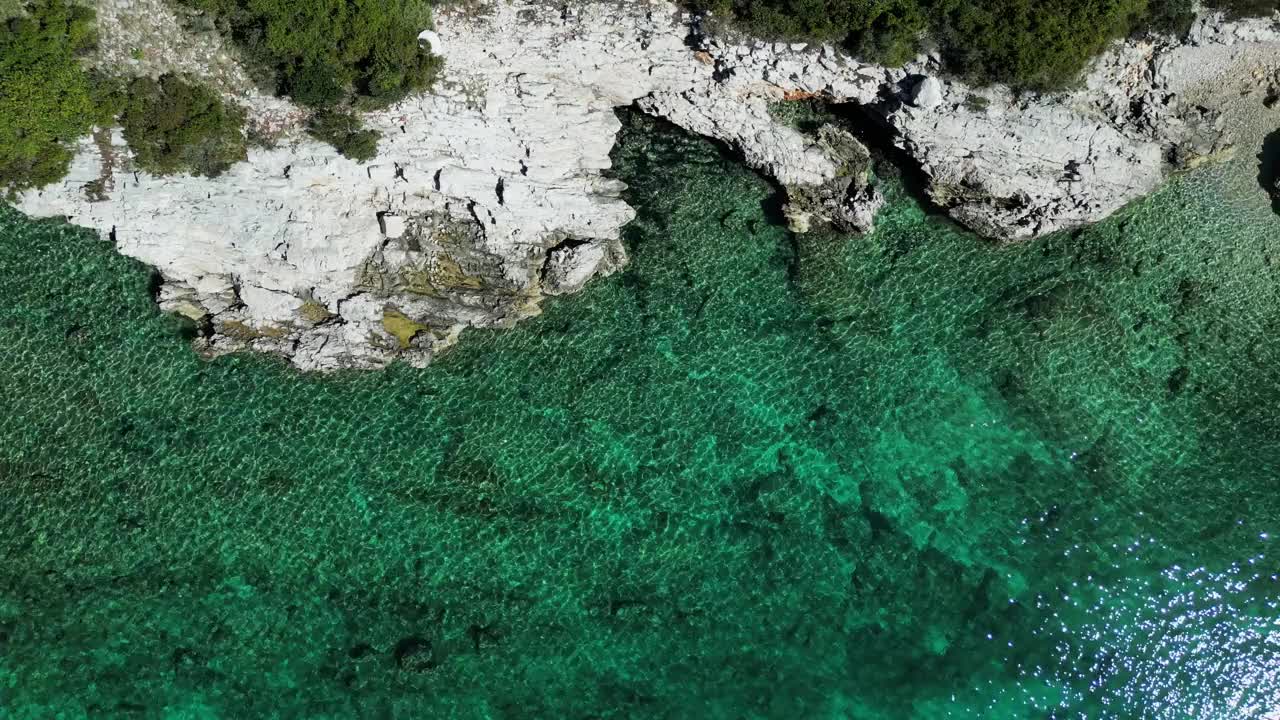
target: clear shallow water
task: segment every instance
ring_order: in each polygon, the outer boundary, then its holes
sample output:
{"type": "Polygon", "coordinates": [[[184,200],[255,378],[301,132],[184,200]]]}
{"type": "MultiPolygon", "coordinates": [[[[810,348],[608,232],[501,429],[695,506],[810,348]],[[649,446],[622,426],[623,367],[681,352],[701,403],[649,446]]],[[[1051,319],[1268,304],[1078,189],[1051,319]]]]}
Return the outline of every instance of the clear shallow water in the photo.
{"type": "Polygon", "coordinates": [[[510,332],[475,333],[433,368],[308,378],[258,356],[199,361],[187,348],[180,323],[154,310],[147,271],[82,231],[2,211],[0,241],[0,715],[7,717],[370,717],[1261,718],[1280,707],[1280,591],[1270,535],[1279,532],[1280,223],[1238,165],[1192,174],[1098,228],[1015,247],[993,248],[924,213],[883,166],[892,205],[872,237],[791,236],[768,222],[771,188],[706,144],[633,119],[614,158],[642,217],[629,230],[632,265],[510,332]]]}

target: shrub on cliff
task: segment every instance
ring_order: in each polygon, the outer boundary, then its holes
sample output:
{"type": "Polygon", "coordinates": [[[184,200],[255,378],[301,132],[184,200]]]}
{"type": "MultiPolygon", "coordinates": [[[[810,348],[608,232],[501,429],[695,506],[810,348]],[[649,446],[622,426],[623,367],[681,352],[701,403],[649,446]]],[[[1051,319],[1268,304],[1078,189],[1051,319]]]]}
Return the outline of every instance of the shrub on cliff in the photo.
{"type": "Polygon", "coordinates": [[[1180,37],[1188,31],[1195,17],[1195,0],[1150,0],[1146,20],[1136,29],[1140,31],[1149,31],[1159,34],[1180,37]]]}
{"type": "Polygon", "coordinates": [[[1127,34],[1145,19],[1147,8],[1146,0],[1082,0],[1051,2],[1040,0],[988,0],[979,4],[963,0],[940,0],[933,13],[933,31],[946,62],[952,71],[980,82],[1002,82],[1019,89],[1048,90],[1065,87],[1075,80],[1088,61],[1113,40],[1127,34]]]}
{"type": "Polygon", "coordinates": [[[43,0],[27,6],[27,14],[0,23],[0,193],[47,184],[65,175],[72,156],[74,142],[89,131],[98,116],[88,75],[79,64],[77,57],[93,46],[93,11],[61,0],[43,0]]]}
{"type": "Polygon", "coordinates": [[[926,9],[920,0],[693,0],[696,8],[710,11],[716,16],[733,18],[736,23],[750,34],[773,39],[812,41],[845,45],[865,59],[895,65],[905,62],[914,54],[927,27],[926,9]]]}
{"type": "Polygon", "coordinates": [[[245,118],[242,109],[228,105],[212,90],[174,75],[166,75],[157,80],[139,77],[130,83],[120,119],[124,134],[139,167],[154,174],[167,174],[184,172],[215,177],[246,156],[245,141],[242,130],[245,118]]]}
{"type": "Polygon", "coordinates": [[[376,156],[378,142],[380,135],[377,131],[362,128],[360,119],[350,112],[334,111],[320,111],[311,121],[308,130],[314,137],[330,144],[343,155],[359,162],[364,162],[376,156]]]}
{"type": "Polygon", "coordinates": [[[239,45],[252,65],[281,93],[290,95],[299,103],[314,107],[330,107],[349,100],[359,107],[379,107],[395,102],[409,93],[429,87],[442,61],[419,46],[417,34],[430,24],[430,0],[200,0],[176,0],[213,18],[216,25],[239,45]]]}
{"type": "Polygon", "coordinates": [[[431,25],[431,0],[173,0],[201,12],[240,47],[248,63],[262,81],[302,105],[322,110],[311,128],[312,134],[332,143],[343,155],[364,161],[375,155],[378,133],[361,129],[358,115],[351,112],[386,107],[409,94],[429,87],[442,66],[442,60],[419,45],[418,33],[431,25]]]}

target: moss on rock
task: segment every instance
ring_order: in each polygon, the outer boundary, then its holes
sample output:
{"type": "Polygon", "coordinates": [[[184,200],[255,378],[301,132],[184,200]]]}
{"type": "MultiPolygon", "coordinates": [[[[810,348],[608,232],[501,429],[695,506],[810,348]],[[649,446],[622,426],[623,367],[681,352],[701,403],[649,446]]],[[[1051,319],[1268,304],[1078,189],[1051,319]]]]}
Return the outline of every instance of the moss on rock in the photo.
{"type": "Polygon", "coordinates": [[[385,330],[396,339],[401,350],[410,348],[413,341],[421,332],[429,330],[429,326],[413,320],[396,308],[388,306],[384,311],[382,324],[385,330]]]}

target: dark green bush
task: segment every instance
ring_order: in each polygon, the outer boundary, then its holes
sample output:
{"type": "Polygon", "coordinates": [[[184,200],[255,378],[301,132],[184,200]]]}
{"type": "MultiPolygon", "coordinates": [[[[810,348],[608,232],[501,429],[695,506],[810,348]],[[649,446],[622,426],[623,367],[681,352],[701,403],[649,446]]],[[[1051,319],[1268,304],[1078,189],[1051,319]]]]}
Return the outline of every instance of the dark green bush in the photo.
{"type": "Polygon", "coordinates": [[[346,91],[339,79],[341,71],[325,62],[314,62],[303,67],[289,77],[285,90],[294,100],[302,104],[317,107],[332,107],[341,102],[346,96],[346,91]]]}
{"type": "Polygon", "coordinates": [[[322,110],[310,127],[312,134],[333,144],[343,155],[363,161],[374,157],[379,133],[361,129],[359,118],[352,112],[388,106],[413,92],[429,88],[443,62],[420,46],[417,33],[431,25],[431,0],[175,0],[201,12],[240,47],[255,73],[278,93],[292,97],[297,103],[322,110]]]}
{"type": "Polygon", "coordinates": [[[703,5],[721,16],[731,14],[750,32],[780,39],[801,39],[822,42],[843,42],[857,27],[866,23],[870,12],[870,3],[853,0],[714,0],[703,5]]]}
{"type": "Polygon", "coordinates": [[[980,82],[1003,82],[1020,89],[1049,90],[1066,86],[1076,79],[1083,67],[1111,41],[1128,33],[1145,18],[1146,0],[987,0],[979,4],[966,0],[940,0],[933,11],[933,32],[940,46],[944,60],[952,71],[980,82]]]}
{"type": "Polygon", "coordinates": [[[901,65],[911,59],[920,50],[921,40],[930,25],[926,9],[913,0],[887,0],[876,3],[876,11],[862,24],[856,27],[849,42],[850,49],[859,56],[891,66],[901,65]]]}
{"type": "Polygon", "coordinates": [[[698,9],[711,11],[716,16],[733,18],[739,26],[751,34],[773,39],[814,41],[844,44],[866,59],[891,64],[900,64],[910,59],[917,49],[920,39],[927,27],[925,8],[918,0],[696,0],[693,4],[698,9]]]}
{"type": "Polygon", "coordinates": [[[301,104],[323,108],[350,101],[361,107],[384,106],[403,98],[406,94],[429,87],[442,61],[419,47],[418,32],[430,24],[430,0],[181,0],[177,1],[205,13],[241,47],[250,63],[283,94],[288,94],[301,104]]]}
{"type": "Polygon", "coordinates": [[[245,141],[242,130],[245,120],[243,111],[227,104],[212,90],[174,75],[165,75],[158,80],[139,78],[130,83],[120,120],[128,143],[140,168],[155,174],[186,172],[215,177],[246,156],[245,141]]]}
{"type": "Polygon", "coordinates": [[[93,11],[61,0],[44,0],[27,6],[25,16],[11,18],[0,24],[0,192],[11,192],[56,181],[65,175],[73,153],[73,143],[89,131],[94,122],[100,119],[93,99],[90,78],[78,63],[78,57],[94,45],[93,11]]]}
{"type": "Polygon", "coordinates": [[[313,136],[330,144],[344,156],[360,162],[364,162],[376,156],[380,134],[376,131],[363,128],[360,119],[352,113],[341,111],[320,111],[312,120],[308,129],[313,136]]]}

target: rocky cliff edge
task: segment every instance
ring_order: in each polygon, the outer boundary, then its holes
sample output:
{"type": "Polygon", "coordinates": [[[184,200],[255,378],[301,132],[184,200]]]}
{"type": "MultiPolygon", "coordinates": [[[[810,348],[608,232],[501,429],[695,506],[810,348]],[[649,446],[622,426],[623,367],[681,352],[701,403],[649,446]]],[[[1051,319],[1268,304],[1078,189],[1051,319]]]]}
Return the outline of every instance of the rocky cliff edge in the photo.
{"type": "Polygon", "coordinates": [[[184,28],[160,0],[99,0],[105,56],[141,75],[178,70],[201,75],[249,111],[251,130],[268,141],[250,151],[249,159],[218,178],[151,176],[135,170],[121,136],[103,130],[83,140],[66,180],[20,196],[18,208],[97,229],[124,253],[155,267],[163,278],[158,300],[164,309],[188,316],[203,329],[196,346],[208,355],[249,349],[281,355],[303,370],[379,367],[397,359],[423,366],[470,327],[503,327],[536,313],[543,297],[575,291],[626,263],[619,230],[634,216],[607,172],[618,123],[613,108],[631,105],[734,147],[747,163],[779,182],[788,196],[787,218],[796,232],[827,223],[847,231],[870,231],[882,199],[870,178],[868,149],[846,130],[831,125],[806,134],[773,117],[775,104],[809,97],[850,106],[924,173],[930,202],[980,234],[1007,242],[1096,222],[1157,187],[1168,174],[1231,151],[1223,120],[1244,81],[1247,91],[1275,79],[1280,63],[1280,36],[1272,19],[1229,22],[1214,14],[1201,17],[1186,39],[1124,42],[1096,61],[1081,89],[1065,95],[1020,98],[1001,88],[976,89],[942,77],[936,58],[922,57],[898,70],[863,64],[832,47],[707,37],[695,18],[664,1],[602,2],[569,7],[531,0],[481,2],[437,16],[435,32],[422,36],[447,63],[435,89],[365,119],[384,136],[376,160],[359,165],[301,133],[306,112],[256,91],[215,36],[169,42],[144,63],[123,56],[141,40],[124,35],[129,26],[184,28]]]}

